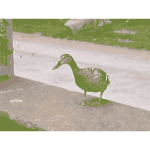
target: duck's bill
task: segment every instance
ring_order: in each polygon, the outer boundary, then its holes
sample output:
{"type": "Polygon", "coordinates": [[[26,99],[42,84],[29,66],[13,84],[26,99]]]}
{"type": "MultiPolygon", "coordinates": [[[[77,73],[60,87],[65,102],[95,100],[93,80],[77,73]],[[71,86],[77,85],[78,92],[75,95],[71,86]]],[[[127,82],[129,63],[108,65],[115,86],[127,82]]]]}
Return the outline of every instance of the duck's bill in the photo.
{"type": "Polygon", "coordinates": [[[54,70],[61,66],[61,62],[59,62],[51,69],[54,70]]]}

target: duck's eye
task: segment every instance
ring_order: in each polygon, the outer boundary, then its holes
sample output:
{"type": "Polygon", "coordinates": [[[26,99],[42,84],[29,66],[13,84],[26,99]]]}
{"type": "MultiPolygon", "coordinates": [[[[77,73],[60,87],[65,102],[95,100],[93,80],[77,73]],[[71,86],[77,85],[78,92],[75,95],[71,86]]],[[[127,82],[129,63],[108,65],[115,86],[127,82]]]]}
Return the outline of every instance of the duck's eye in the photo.
{"type": "Polygon", "coordinates": [[[61,62],[62,64],[66,62],[68,60],[65,58],[64,59],[63,58],[61,62]]]}

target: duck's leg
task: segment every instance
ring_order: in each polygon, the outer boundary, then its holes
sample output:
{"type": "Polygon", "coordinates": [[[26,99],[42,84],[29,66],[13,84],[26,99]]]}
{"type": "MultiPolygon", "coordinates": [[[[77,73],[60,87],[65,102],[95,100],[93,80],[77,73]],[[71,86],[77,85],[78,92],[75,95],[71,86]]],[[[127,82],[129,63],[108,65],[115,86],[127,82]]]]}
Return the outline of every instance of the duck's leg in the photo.
{"type": "Polygon", "coordinates": [[[103,92],[101,92],[100,95],[99,103],[98,106],[100,106],[100,103],[102,98],[103,92]]]}
{"type": "Polygon", "coordinates": [[[104,91],[100,93],[100,98],[98,102],[95,102],[90,105],[98,107],[102,104],[99,103],[101,102],[104,91]]]}
{"type": "Polygon", "coordinates": [[[80,103],[82,104],[78,104],[76,105],[83,106],[89,105],[90,104],[86,102],[86,96],[87,92],[85,91],[84,91],[84,102],[80,103]]]}

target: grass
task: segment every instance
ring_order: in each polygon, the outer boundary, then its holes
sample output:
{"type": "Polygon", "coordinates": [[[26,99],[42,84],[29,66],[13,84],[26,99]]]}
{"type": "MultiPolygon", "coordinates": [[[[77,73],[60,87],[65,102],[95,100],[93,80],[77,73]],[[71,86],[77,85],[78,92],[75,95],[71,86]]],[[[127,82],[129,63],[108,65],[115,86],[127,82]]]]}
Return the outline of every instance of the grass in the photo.
{"type": "Polygon", "coordinates": [[[8,115],[7,113],[3,112],[1,112],[0,115],[0,131],[37,131],[41,130],[39,129],[34,125],[30,128],[28,128],[22,124],[18,124],[15,120],[11,120],[8,115]]]}
{"type": "Polygon", "coordinates": [[[13,31],[19,32],[30,33],[40,32],[42,35],[47,36],[53,36],[51,37],[56,38],[60,37],[61,39],[68,38],[68,40],[72,40],[83,41],[101,44],[110,45],[115,45],[123,47],[128,47],[137,49],[141,49],[150,50],[150,23],[150,19],[131,19],[127,22],[126,23],[127,19],[110,19],[112,22],[112,24],[107,24],[100,27],[97,26],[96,29],[93,25],[92,21],[88,26],[84,25],[81,29],[79,32],[78,30],[76,34],[72,34],[72,30],[64,25],[67,20],[70,20],[68,19],[61,19],[63,20],[55,19],[13,19],[13,31]],[[125,29],[131,31],[139,31],[135,34],[129,34],[115,33],[114,30],[122,30],[120,29],[125,29]],[[125,40],[127,39],[134,42],[134,43],[128,42],[130,43],[120,42],[117,40],[120,39],[125,40]]]}

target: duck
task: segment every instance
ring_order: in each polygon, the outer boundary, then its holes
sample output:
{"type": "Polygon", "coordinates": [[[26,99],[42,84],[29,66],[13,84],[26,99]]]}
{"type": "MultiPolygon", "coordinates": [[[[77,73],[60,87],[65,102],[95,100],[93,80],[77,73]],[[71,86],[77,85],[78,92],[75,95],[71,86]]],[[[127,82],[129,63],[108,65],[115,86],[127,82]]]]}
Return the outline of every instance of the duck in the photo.
{"type": "Polygon", "coordinates": [[[83,90],[84,90],[84,100],[82,104],[80,105],[87,105],[86,98],[87,91],[88,92],[100,92],[100,98],[98,102],[98,104],[99,106],[104,92],[107,88],[110,83],[109,76],[108,74],[101,69],[99,68],[94,68],[90,67],[86,68],[79,68],[74,59],[70,54],[64,54],[62,55],[61,55],[57,63],[52,69],[53,70],[57,69],[58,68],[64,64],[68,64],[71,68],[73,73],[76,85],[83,90]]]}

